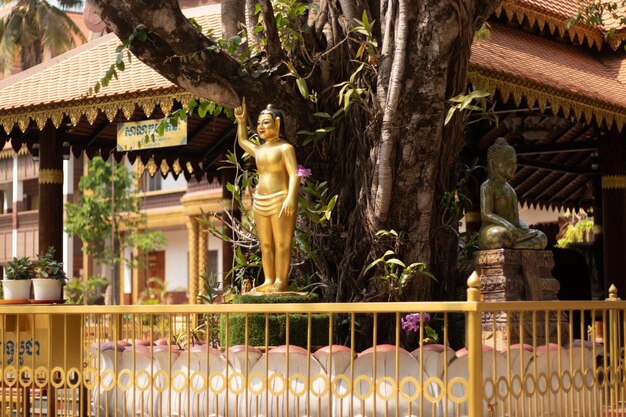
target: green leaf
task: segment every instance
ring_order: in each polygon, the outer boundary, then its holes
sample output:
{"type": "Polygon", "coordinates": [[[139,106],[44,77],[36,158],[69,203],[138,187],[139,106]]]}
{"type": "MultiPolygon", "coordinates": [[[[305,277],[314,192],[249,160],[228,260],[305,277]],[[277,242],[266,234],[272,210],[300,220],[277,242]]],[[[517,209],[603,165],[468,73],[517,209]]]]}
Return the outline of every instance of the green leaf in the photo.
{"type": "Polygon", "coordinates": [[[386,262],[388,264],[392,264],[397,265],[403,268],[405,268],[405,264],[400,260],[396,258],[390,258],[392,259],[387,259],[386,262]]]}
{"type": "Polygon", "coordinates": [[[466,97],[465,95],[457,95],[457,96],[450,98],[449,101],[455,103],[460,103],[464,101],[466,97]]]}
{"type": "Polygon", "coordinates": [[[332,197],[328,204],[328,210],[331,211],[333,210],[336,204],[338,197],[338,195],[336,195],[332,197]]]}
{"type": "Polygon", "coordinates": [[[209,108],[210,102],[205,100],[206,101],[202,101],[202,102],[198,109],[198,115],[202,118],[204,118],[205,117],[207,113],[209,108]]]}
{"type": "Polygon", "coordinates": [[[490,92],[489,91],[479,90],[473,90],[469,95],[472,99],[483,98],[490,96],[490,92]]]}
{"type": "Polygon", "coordinates": [[[166,129],[167,123],[164,121],[162,121],[157,127],[157,132],[159,136],[163,136],[165,132],[165,127],[166,129]]]}
{"type": "Polygon", "coordinates": [[[309,95],[308,88],[306,82],[303,78],[297,78],[296,81],[299,91],[303,98],[308,99],[309,95]]]}
{"type": "Polygon", "coordinates": [[[354,92],[354,90],[350,90],[348,91],[347,91],[344,97],[344,105],[343,107],[345,112],[347,112],[351,103],[350,99],[354,92]]]}
{"type": "Polygon", "coordinates": [[[338,118],[343,116],[345,112],[342,108],[340,108],[333,114],[332,119],[334,120],[338,119],[338,118]]]}
{"type": "Polygon", "coordinates": [[[382,262],[383,262],[383,259],[381,258],[379,258],[370,263],[366,268],[364,272],[365,273],[371,269],[373,267],[382,262]]]}
{"type": "Polygon", "coordinates": [[[447,125],[450,121],[454,114],[456,110],[456,108],[455,107],[451,107],[448,111],[447,115],[444,122],[444,125],[447,125]]]}

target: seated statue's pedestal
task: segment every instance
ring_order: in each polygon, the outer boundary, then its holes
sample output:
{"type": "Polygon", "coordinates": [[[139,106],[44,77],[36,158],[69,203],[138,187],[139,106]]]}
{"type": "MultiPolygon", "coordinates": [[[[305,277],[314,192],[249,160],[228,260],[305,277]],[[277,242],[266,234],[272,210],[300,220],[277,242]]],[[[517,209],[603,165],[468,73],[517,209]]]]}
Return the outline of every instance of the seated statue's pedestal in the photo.
{"type": "MultiPolygon", "coordinates": [[[[480,279],[481,301],[487,302],[504,301],[546,301],[557,300],[557,294],[560,287],[558,281],[552,277],[551,273],[554,263],[552,252],[539,250],[495,249],[478,251],[476,259],[476,271],[480,279]]],[[[558,313],[550,313],[547,322],[547,330],[545,313],[528,313],[502,311],[495,313],[483,313],[482,318],[482,340],[485,345],[494,346],[498,349],[506,348],[509,344],[535,342],[539,345],[557,340],[558,313]]],[[[567,323],[565,317],[561,317],[561,339],[567,340],[567,323]]]]}

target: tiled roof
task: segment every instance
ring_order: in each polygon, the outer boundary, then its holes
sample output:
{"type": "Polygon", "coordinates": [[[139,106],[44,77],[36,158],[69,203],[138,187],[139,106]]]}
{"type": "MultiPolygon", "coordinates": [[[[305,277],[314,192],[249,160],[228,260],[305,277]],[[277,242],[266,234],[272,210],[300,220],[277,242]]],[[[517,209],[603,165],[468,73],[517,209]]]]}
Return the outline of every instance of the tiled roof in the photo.
{"type": "Polygon", "coordinates": [[[505,7],[509,4],[515,4],[528,7],[537,10],[543,11],[550,14],[561,17],[566,20],[576,16],[579,8],[579,0],[510,0],[505,2],[505,7]]]}
{"type": "MultiPolygon", "coordinates": [[[[568,20],[577,15],[581,4],[581,0],[510,0],[504,3],[515,4],[557,16],[558,16],[565,20],[568,20]]],[[[604,28],[617,28],[621,26],[619,22],[613,18],[613,16],[607,13],[604,18],[604,28]]],[[[606,3],[612,3],[620,6],[620,2],[613,0],[602,0],[606,3]]],[[[624,9],[623,7],[618,7],[618,12],[623,13],[624,9]]]]}
{"type": "MultiPolygon", "coordinates": [[[[88,95],[88,90],[96,84],[115,61],[117,47],[121,43],[114,34],[109,34],[0,82],[0,134],[16,150],[30,148],[39,139],[37,127],[42,128],[49,119],[57,128],[67,118],[72,123],[62,128],[64,137],[70,144],[72,152],[77,156],[84,152],[90,158],[96,155],[121,159],[125,153],[115,151],[118,123],[130,120],[143,120],[147,117],[162,118],[177,101],[186,103],[192,95],[169,81],[137,59],[125,60],[126,69],[96,94],[88,95]]],[[[223,160],[222,145],[232,143],[234,137],[232,121],[217,117],[200,118],[195,115],[188,118],[188,144],[177,149],[161,148],[129,152],[128,159],[134,161],[139,158],[152,176],[159,171],[165,176],[170,172],[176,177],[182,173],[188,180],[193,176],[199,179],[206,175],[211,178],[218,175],[216,161],[223,160]]],[[[220,21],[220,5],[209,5],[183,11],[189,17],[193,17],[205,28],[213,28],[219,35],[220,21]]]]}
{"type": "MultiPolygon", "coordinates": [[[[513,93],[520,95],[534,88],[540,94],[533,96],[542,106],[543,100],[559,107],[558,98],[566,102],[564,108],[582,114],[581,103],[611,113],[605,118],[620,119],[620,124],[626,121],[626,63],[616,57],[602,62],[581,48],[568,45],[493,23],[490,39],[473,46],[471,65],[484,76],[499,82],[501,94],[503,81],[518,87],[513,93]]],[[[129,62],[125,71],[119,73],[119,79],[113,79],[108,87],[91,96],[87,95],[89,88],[94,86],[113,62],[119,41],[114,34],[109,34],[35,67],[0,82],[0,123],[9,131],[13,120],[23,128],[28,124],[15,115],[28,113],[38,124],[48,114],[41,109],[75,107],[75,111],[87,113],[86,106],[114,99],[127,100],[130,95],[150,93],[154,95],[179,93],[184,91],[135,58],[129,62]]],[[[219,4],[189,10],[204,27],[220,28],[219,4]]],[[[565,14],[570,12],[575,5],[571,1],[547,0],[546,4],[565,14]]],[[[114,115],[118,107],[106,111],[100,106],[92,115],[91,122],[98,110],[114,115]]],[[[517,3],[534,4],[539,0],[518,0],[517,3]]],[[[77,117],[65,112],[74,122],[77,117]]],[[[584,113],[590,118],[594,113],[584,113]]],[[[58,124],[61,118],[53,119],[58,124]]],[[[125,109],[126,114],[133,109],[125,109]]]]}
{"type": "Polygon", "coordinates": [[[504,26],[493,24],[491,30],[491,38],[472,47],[471,65],[485,77],[496,82],[495,88],[505,83],[511,84],[516,101],[523,94],[532,101],[536,100],[542,105],[550,104],[554,107],[565,109],[567,114],[571,110],[581,113],[589,120],[599,108],[604,110],[606,120],[612,119],[621,123],[626,122],[626,60],[617,57],[600,61],[580,47],[575,47],[536,36],[504,26]]]}
{"type": "MultiPolygon", "coordinates": [[[[568,22],[578,14],[579,6],[579,0],[509,0],[503,2],[496,12],[497,17],[503,13],[508,20],[522,24],[526,19],[531,26],[537,25],[542,30],[547,26],[551,33],[559,32],[561,36],[568,37],[574,41],[582,44],[586,43],[590,46],[594,45],[599,49],[607,42],[613,49],[617,49],[626,38],[626,32],[622,30],[624,26],[609,13],[604,16],[602,28],[590,27],[580,24],[569,26],[568,22]],[[610,29],[618,29],[612,37],[605,37],[603,33],[610,29]]],[[[626,15],[626,6],[618,10],[618,14],[626,15]]]]}
{"type": "MultiPolygon", "coordinates": [[[[87,95],[89,88],[93,87],[115,61],[115,50],[120,43],[119,39],[113,34],[108,34],[39,65],[0,82],[0,112],[23,107],[49,105],[54,103],[67,102],[83,99],[97,100],[105,97],[118,96],[133,92],[174,88],[174,85],[135,57],[129,63],[125,59],[126,70],[119,73],[119,78],[111,81],[108,87],[101,89],[98,93],[91,96],[87,95]]],[[[190,10],[200,23],[205,27],[220,28],[219,6],[206,6],[190,10]]]]}

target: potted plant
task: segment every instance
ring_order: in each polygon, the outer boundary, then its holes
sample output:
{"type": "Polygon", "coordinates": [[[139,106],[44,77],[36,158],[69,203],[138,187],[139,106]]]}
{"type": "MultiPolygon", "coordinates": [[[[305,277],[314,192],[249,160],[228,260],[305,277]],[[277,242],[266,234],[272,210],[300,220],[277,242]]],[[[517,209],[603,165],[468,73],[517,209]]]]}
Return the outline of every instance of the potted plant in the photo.
{"type": "Polygon", "coordinates": [[[63,264],[54,258],[55,248],[51,246],[45,254],[39,256],[34,268],[35,274],[33,281],[34,296],[36,300],[57,301],[61,299],[62,292],[62,288],[67,279],[63,268],[63,264]]]}
{"type": "Polygon", "coordinates": [[[8,263],[4,280],[2,281],[4,296],[4,300],[28,300],[30,295],[31,281],[33,270],[32,262],[29,257],[15,257],[10,261],[8,263]]]}

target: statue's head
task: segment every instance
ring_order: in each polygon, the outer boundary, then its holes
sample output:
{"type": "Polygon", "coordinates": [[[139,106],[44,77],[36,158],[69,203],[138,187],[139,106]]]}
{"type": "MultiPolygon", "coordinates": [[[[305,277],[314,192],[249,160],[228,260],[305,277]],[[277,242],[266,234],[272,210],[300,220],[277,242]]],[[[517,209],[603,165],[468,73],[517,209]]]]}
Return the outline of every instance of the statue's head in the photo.
{"type": "Polygon", "coordinates": [[[489,178],[500,178],[504,180],[508,180],[514,176],[517,166],[517,162],[515,150],[511,145],[509,145],[505,138],[501,137],[495,140],[495,142],[488,150],[487,154],[488,166],[488,174],[489,178]]]}
{"type": "Polygon", "coordinates": [[[284,136],[284,127],[282,124],[283,115],[281,110],[275,108],[272,104],[268,104],[266,108],[260,112],[258,119],[257,132],[260,138],[266,141],[276,139],[281,136],[284,136]]]}

